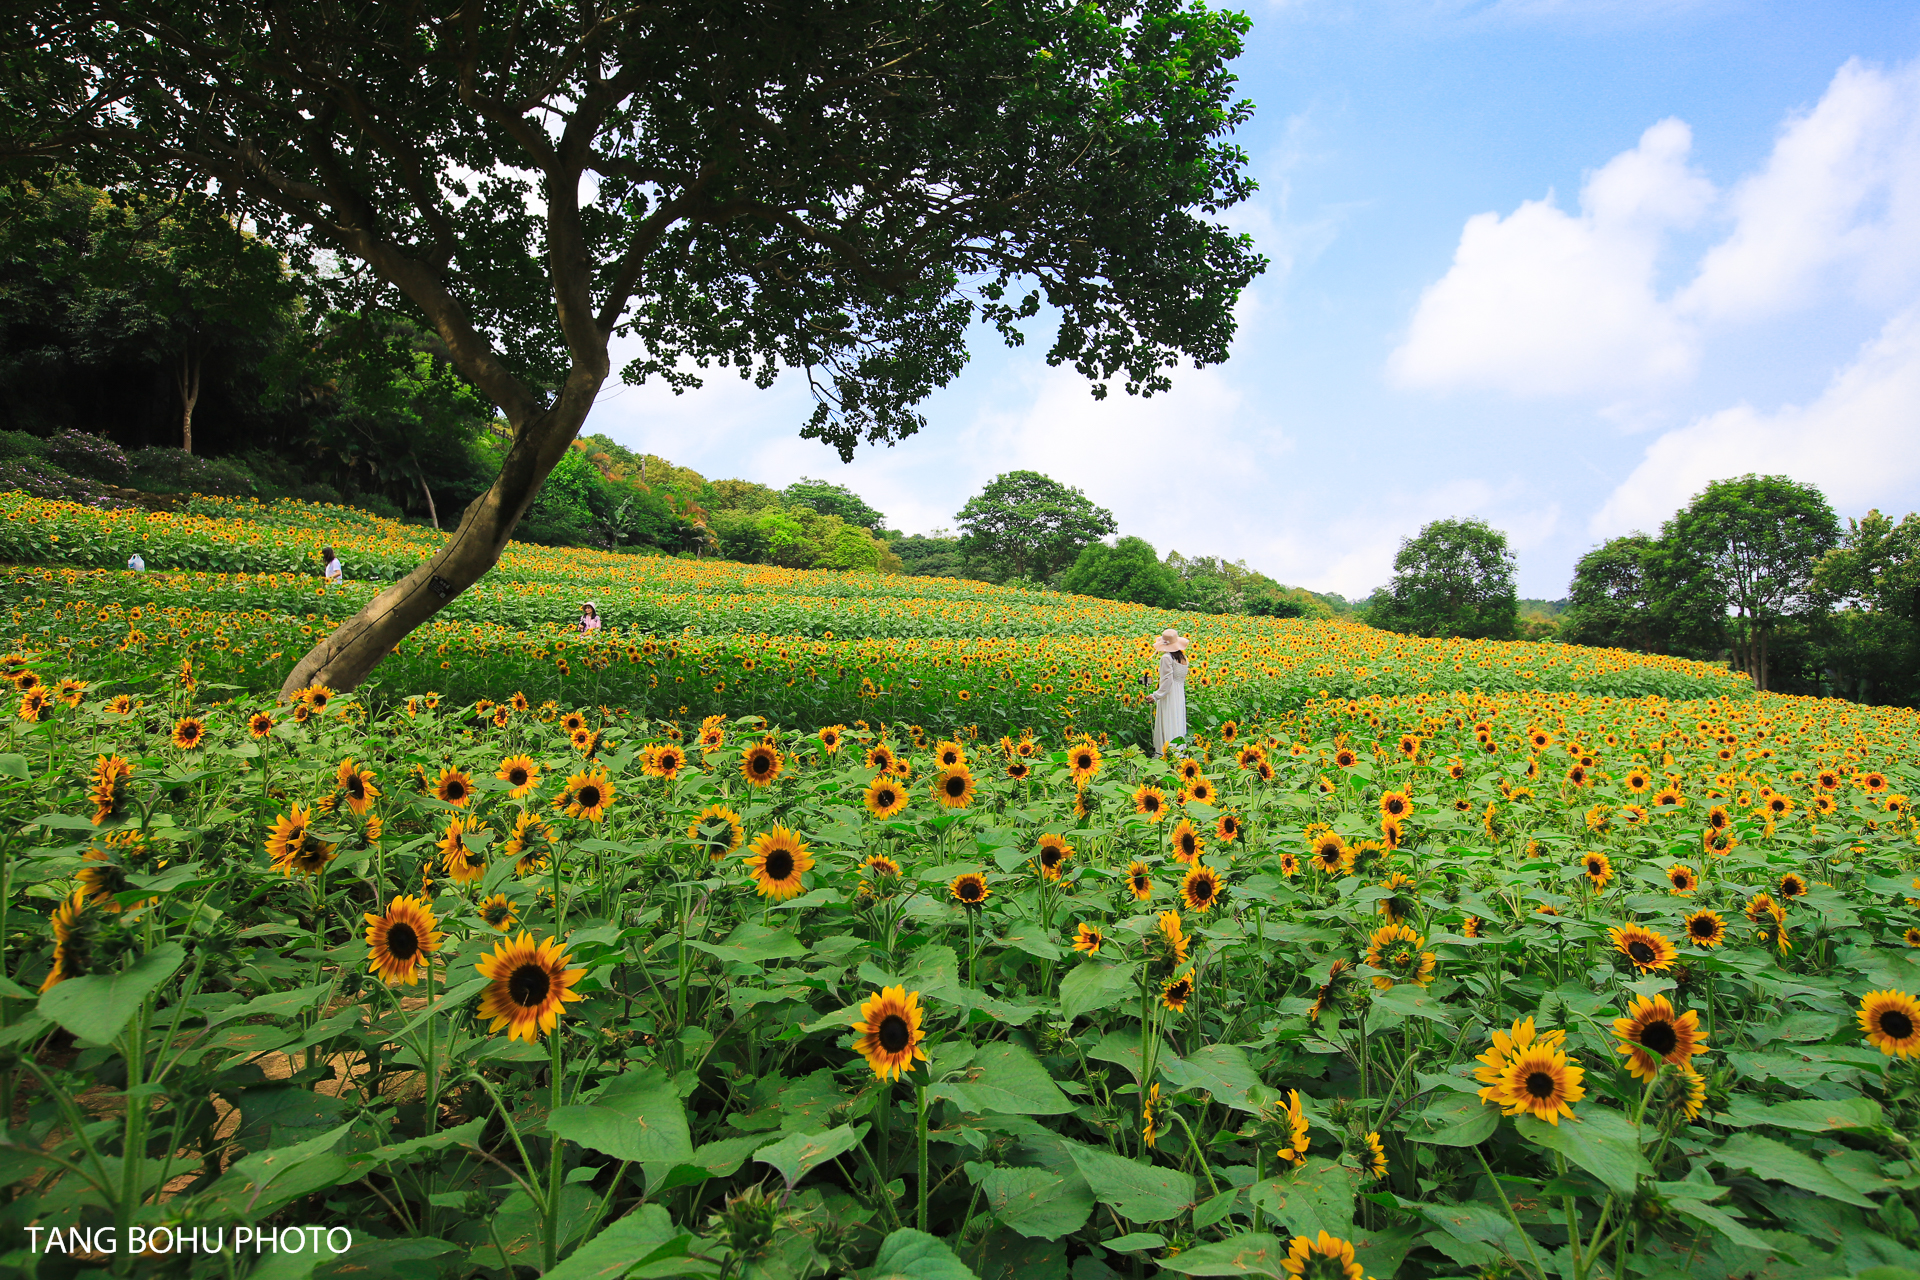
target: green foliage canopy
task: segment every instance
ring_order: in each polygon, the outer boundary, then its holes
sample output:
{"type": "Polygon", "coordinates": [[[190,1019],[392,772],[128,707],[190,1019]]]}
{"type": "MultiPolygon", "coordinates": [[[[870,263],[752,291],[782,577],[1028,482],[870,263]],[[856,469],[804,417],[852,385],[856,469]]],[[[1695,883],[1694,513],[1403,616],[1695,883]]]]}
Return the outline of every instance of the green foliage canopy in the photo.
{"type": "Polygon", "coordinates": [[[1372,606],[1370,620],[1390,630],[1423,636],[1506,639],[1514,636],[1518,613],[1515,561],[1504,534],[1477,518],[1437,520],[1426,525],[1416,536],[1403,540],[1394,562],[1395,576],[1383,596],[1372,606]]]}
{"type": "Polygon", "coordinates": [[[962,532],[961,550],[969,562],[983,563],[994,576],[1045,580],[1073,563],[1088,545],[1118,530],[1112,512],[1094,505],[1082,492],[1036,472],[1021,470],[1000,474],[962,507],[955,520],[962,532]]]}

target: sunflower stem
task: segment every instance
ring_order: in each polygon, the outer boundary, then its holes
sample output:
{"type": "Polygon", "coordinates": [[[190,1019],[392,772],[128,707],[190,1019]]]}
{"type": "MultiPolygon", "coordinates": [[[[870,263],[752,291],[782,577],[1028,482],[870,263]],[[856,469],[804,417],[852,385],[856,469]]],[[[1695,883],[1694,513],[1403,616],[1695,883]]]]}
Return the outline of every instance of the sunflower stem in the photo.
{"type": "Polygon", "coordinates": [[[928,1139],[928,1110],[927,1089],[924,1083],[916,1081],[916,1127],[917,1195],[918,1199],[916,1221],[917,1228],[924,1233],[928,1230],[929,1210],[928,1139]]]}
{"type": "MultiPolygon", "coordinates": [[[[561,1203],[563,1147],[561,1139],[550,1132],[549,1137],[550,1152],[547,1185],[546,1219],[544,1237],[544,1271],[551,1271],[557,1263],[559,1243],[558,1226],[561,1203]]],[[[550,1035],[551,1061],[551,1090],[550,1117],[562,1107],[564,1091],[562,1034],[557,1025],[550,1035]]]]}

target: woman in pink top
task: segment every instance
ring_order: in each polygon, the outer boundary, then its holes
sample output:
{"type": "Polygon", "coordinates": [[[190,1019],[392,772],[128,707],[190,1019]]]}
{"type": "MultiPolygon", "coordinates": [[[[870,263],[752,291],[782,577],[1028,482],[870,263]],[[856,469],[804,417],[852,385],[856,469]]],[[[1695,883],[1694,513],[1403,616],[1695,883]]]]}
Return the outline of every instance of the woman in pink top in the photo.
{"type": "Polygon", "coordinates": [[[579,622],[579,629],[584,633],[602,629],[602,623],[595,603],[590,601],[581,604],[581,616],[579,622]]]}

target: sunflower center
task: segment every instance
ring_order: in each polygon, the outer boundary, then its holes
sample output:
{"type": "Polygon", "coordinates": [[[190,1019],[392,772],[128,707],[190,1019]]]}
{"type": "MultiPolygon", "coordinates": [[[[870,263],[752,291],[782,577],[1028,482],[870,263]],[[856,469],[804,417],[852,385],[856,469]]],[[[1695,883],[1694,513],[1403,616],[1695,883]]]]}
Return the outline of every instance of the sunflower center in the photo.
{"type": "Polygon", "coordinates": [[[1915,1024],[1907,1014],[1897,1010],[1885,1010],[1879,1015],[1878,1022],[1882,1034],[1891,1039],[1906,1039],[1914,1034],[1915,1024]]]}
{"type": "Polygon", "coordinates": [[[1544,1100],[1553,1097],[1556,1091],[1556,1083],[1552,1075],[1544,1071],[1533,1071],[1526,1077],[1525,1087],[1527,1094],[1536,1099],[1544,1100]]]}
{"type": "Polygon", "coordinates": [[[895,802],[896,794],[891,788],[885,788],[878,792],[876,798],[881,807],[889,807],[895,802]]]}
{"type": "Polygon", "coordinates": [[[522,964],[513,971],[507,981],[507,991],[510,999],[522,1008],[536,1008],[546,1000],[552,987],[552,978],[545,968],[537,964],[522,964]]]}
{"type": "Polygon", "coordinates": [[[1211,883],[1203,877],[1192,886],[1191,895],[1196,902],[1207,902],[1213,895],[1213,889],[1211,883]]]}
{"type": "Polygon", "coordinates": [[[980,887],[976,882],[969,880],[963,882],[958,889],[962,899],[968,901],[978,900],[980,893],[980,887]]]}
{"type": "Polygon", "coordinates": [[[1190,856],[1195,852],[1196,839],[1190,834],[1181,836],[1180,843],[1183,852],[1190,856]]]}
{"type": "Polygon", "coordinates": [[[1656,957],[1655,949],[1644,941],[1634,940],[1629,943],[1626,949],[1629,956],[1637,964],[1643,965],[1651,963],[1656,957]]]}
{"type": "Polygon", "coordinates": [[[1048,847],[1042,851],[1041,860],[1043,865],[1049,868],[1056,867],[1061,860],[1062,854],[1057,848],[1048,847]]]}
{"type": "Polygon", "coordinates": [[[419,952],[419,937],[411,925],[401,922],[394,922],[389,925],[386,942],[388,952],[395,959],[401,961],[409,960],[419,952]]]}
{"type": "Polygon", "coordinates": [[[509,780],[513,786],[518,787],[525,785],[528,776],[525,768],[515,767],[509,771],[509,780]]]}
{"type": "Polygon", "coordinates": [[[792,853],[783,849],[776,849],[766,856],[763,866],[767,878],[776,881],[784,881],[792,876],[795,864],[792,853]]]}
{"type": "Polygon", "coordinates": [[[356,800],[363,799],[365,795],[364,783],[358,775],[352,775],[348,778],[346,789],[350,797],[356,800]]]}
{"type": "Polygon", "coordinates": [[[966,787],[965,781],[957,776],[946,780],[944,786],[946,794],[950,797],[958,798],[964,794],[966,787]]]}
{"type": "Polygon", "coordinates": [[[466,790],[463,784],[456,780],[450,780],[446,787],[446,795],[449,800],[458,800],[465,797],[466,790]]]}
{"type": "Polygon", "coordinates": [[[1641,1030],[1640,1043],[1654,1053],[1663,1057],[1672,1052],[1678,1044],[1679,1038],[1676,1030],[1670,1022],[1661,1020],[1647,1023],[1641,1030]]]}
{"type": "Polygon", "coordinates": [[[763,775],[771,769],[771,759],[763,754],[756,754],[752,760],[752,768],[755,774],[763,775]]]}
{"type": "Polygon", "coordinates": [[[599,787],[593,784],[589,784],[581,787],[578,793],[578,801],[583,808],[591,809],[599,807],[602,802],[602,793],[599,787]]]}
{"type": "Polygon", "coordinates": [[[910,1041],[910,1028],[906,1019],[898,1014],[888,1014],[881,1022],[876,1034],[882,1049],[891,1054],[897,1054],[906,1049],[910,1041]]]}
{"type": "Polygon", "coordinates": [[[1690,931],[1694,937],[1705,938],[1713,936],[1715,929],[1712,921],[1705,919],[1696,919],[1690,923],[1690,931]]]}

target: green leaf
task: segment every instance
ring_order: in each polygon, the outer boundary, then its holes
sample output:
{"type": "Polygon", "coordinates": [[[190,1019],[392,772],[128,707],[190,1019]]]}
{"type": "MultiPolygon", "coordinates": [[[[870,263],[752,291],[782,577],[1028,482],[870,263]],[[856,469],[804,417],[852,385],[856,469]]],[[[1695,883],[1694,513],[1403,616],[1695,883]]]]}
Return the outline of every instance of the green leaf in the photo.
{"type": "Polygon", "coordinates": [[[1073,1143],[1068,1149],[1075,1164],[1099,1201],[1111,1205],[1123,1218],[1140,1223],[1162,1222],[1178,1216],[1194,1202],[1196,1185],[1192,1175],[1139,1163],[1107,1152],[1073,1143]]]}
{"type": "Polygon", "coordinates": [[[1575,1119],[1562,1118],[1556,1126],[1527,1113],[1516,1117],[1516,1125],[1523,1138],[1561,1154],[1617,1192],[1631,1193],[1639,1176],[1651,1176],[1653,1171],[1642,1154],[1634,1125],[1618,1113],[1591,1105],[1575,1119]]]}
{"type": "Polygon", "coordinates": [[[1773,1252],[1773,1245],[1722,1210],[1694,1199],[1671,1199],[1668,1204],[1673,1211],[1717,1230],[1735,1245],[1765,1253],[1773,1252]]]}
{"type": "Polygon", "coordinates": [[[1406,1136],[1412,1141],[1437,1145],[1460,1147],[1478,1146],[1497,1130],[1501,1116],[1499,1108],[1484,1102],[1475,1093],[1453,1095],[1433,1104],[1414,1118],[1406,1136]]]}
{"type": "Polygon", "coordinates": [[[961,1081],[937,1085],[928,1091],[930,1097],[947,1097],[969,1112],[1023,1115],[1048,1115],[1069,1113],[1073,1107],[1036,1058],[1028,1050],[1010,1042],[1000,1042],[981,1049],[963,1073],[961,1081]]]}
{"type": "Polygon", "coordinates": [[[366,1155],[378,1168],[407,1163],[422,1154],[455,1145],[478,1144],[487,1122],[484,1117],[453,1128],[439,1131],[429,1135],[376,1148],[366,1155]]]}
{"type": "Polygon", "coordinates": [[[1321,1229],[1344,1238],[1352,1236],[1355,1189],[1353,1171],[1323,1157],[1312,1157],[1298,1169],[1250,1188],[1250,1201],[1293,1235],[1315,1236],[1321,1229]]]}
{"type": "Polygon", "coordinates": [[[1454,1025],[1454,1012],[1432,996],[1425,986],[1414,983],[1396,985],[1384,991],[1375,991],[1372,996],[1370,1008],[1405,1017],[1419,1017],[1450,1026],[1454,1025]]]}
{"type": "Polygon", "coordinates": [[[1195,1276],[1253,1276],[1282,1277],[1287,1274],[1282,1264],[1290,1245],[1273,1235],[1248,1233],[1229,1240],[1200,1245],[1156,1262],[1163,1269],[1195,1276]]]}
{"type": "Polygon", "coordinates": [[[30,782],[31,776],[26,757],[20,754],[6,753],[0,755],[0,776],[7,776],[30,782]]]}
{"type": "Polygon", "coordinates": [[[558,1136],[617,1159],[638,1163],[671,1165],[692,1160],[693,1149],[683,1103],[670,1079],[656,1069],[642,1069],[618,1078],[604,1086],[594,1102],[561,1107],[550,1115],[547,1128],[558,1136]]]}
{"type": "Polygon", "coordinates": [[[128,969],[110,974],[98,974],[69,979],[52,988],[39,998],[38,1010],[81,1040],[107,1045],[123,1032],[139,1010],[143,1001],[163,984],[184,964],[185,951],[178,943],[167,942],[148,953],[128,969]]]}
{"type": "Polygon", "coordinates": [[[1068,1023],[1085,1014],[1113,1007],[1139,995],[1136,978],[1137,964],[1115,965],[1087,960],[1061,978],[1059,990],[1061,1015],[1068,1023]]]}
{"type": "Polygon", "coordinates": [[[712,944],[690,939],[686,945],[721,959],[755,963],[800,957],[807,954],[807,947],[799,941],[791,929],[772,929],[759,925],[747,923],[741,925],[721,944],[712,944]]]}
{"type": "Polygon", "coordinates": [[[979,1280],[978,1276],[960,1260],[946,1244],[931,1235],[909,1228],[901,1228],[889,1234],[883,1241],[874,1265],[867,1273],[868,1280],[979,1280]]]}
{"type": "Polygon", "coordinates": [[[1205,1091],[1226,1106],[1243,1111],[1253,1112],[1279,1095],[1263,1083],[1242,1049],[1234,1045],[1216,1044],[1202,1047],[1186,1058],[1166,1058],[1161,1063],[1163,1072],[1178,1089],[1205,1091]]]}
{"type": "Polygon", "coordinates": [[[1471,1243],[1490,1245],[1509,1253],[1520,1244],[1515,1226],[1504,1214],[1477,1203],[1446,1204],[1422,1203],[1415,1205],[1403,1200],[1402,1205],[1415,1208],[1427,1221],[1453,1238],[1471,1243]]]}
{"type": "Polygon", "coordinates": [[[792,1188],[813,1168],[850,1150],[859,1143],[868,1126],[863,1124],[857,1128],[845,1125],[820,1133],[795,1133],[778,1142],[759,1149],[752,1157],[756,1162],[767,1163],[780,1172],[788,1187],[792,1188]]]}
{"type": "Polygon", "coordinates": [[[1136,1252],[1165,1247],[1167,1241],[1165,1237],[1157,1233],[1147,1232],[1133,1232],[1113,1239],[1100,1242],[1102,1248],[1117,1252],[1136,1252]]]}
{"type": "Polygon", "coordinates": [[[637,1267],[685,1252],[691,1235],[673,1224],[662,1206],[647,1204],[610,1224],[553,1269],[545,1273],[544,1280],[617,1280],[637,1267]]]}
{"type": "Polygon", "coordinates": [[[1880,1104],[1868,1098],[1860,1097],[1832,1100],[1799,1100],[1768,1105],[1746,1096],[1737,1096],[1731,1100],[1726,1114],[1713,1117],[1716,1121],[1735,1128],[1746,1128],[1764,1124],[1805,1132],[1822,1132],[1835,1129],[1872,1128],[1884,1122],[1880,1104]]]}
{"type": "Polygon", "coordinates": [[[1198,1230],[1211,1226],[1225,1218],[1233,1209],[1241,1194],[1241,1187],[1230,1187],[1215,1194],[1195,1209],[1193,1216],[1194,1228],[1198,1230]]]}
{"type": "Polygon", "coordinates": [[[1874,1201],[1842,1182],[1812,1157],[1780,1142],[1752,1133],[1740,1133],[1729,1138],[1711,1157],[1730,1168],[1745,1169],[1764,1179],[1780,1181],[1799,1189],[1861,1207],[1873,1208],[1874,1201]]]}
{"type": "Polygon", "coordinates": [[[1074,1183],[1044,1170],[1032,1168],[999,1168],[988,1174],[979,1184],[987,1206],[1004,1225],[1023,1236],[1055,1241],[1085,1225],[1096,1201],[1076,1179],[1074,1183]]]}

